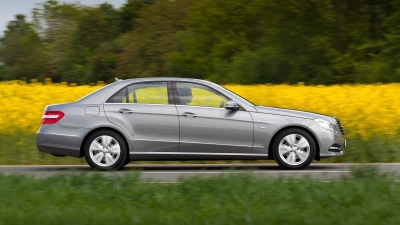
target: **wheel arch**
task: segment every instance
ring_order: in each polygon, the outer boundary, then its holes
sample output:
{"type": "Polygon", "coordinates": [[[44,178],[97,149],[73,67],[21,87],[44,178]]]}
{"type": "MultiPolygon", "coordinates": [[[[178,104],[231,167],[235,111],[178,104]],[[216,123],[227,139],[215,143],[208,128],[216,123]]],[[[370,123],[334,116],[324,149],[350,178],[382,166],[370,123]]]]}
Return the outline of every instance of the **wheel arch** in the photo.
{"type": "Polygon", "coordinates": [[[293,129],[293,128],[302,130],[308,133],[313,139],[316,145],[316,153],[314,159],[315,160],[319,161],[320,159],[320,144],[314,133],[310,130],[304,127],[300,126],[289,126],[287,127],[281,128],[281,129],[277,131],[271,139],[271,140],[268,147],[268,159],[274,160],[274,157],[272,151],[272,146],[277,136],[282,132],[289,129],[293,129]]]}
{"type": "Polygon", "coordinates": [[[128,156],[129,158],[129,154],[131,147],[130,143],[128,143],[126,135],[124,133],[117,129],[109,127],[97,127],[86,134],[82,141],[80,148],[80,156],[78,157],[84,157],[84,147],[87,140],[90,135],[100,130],[105,130],[112,131],[120,135],[123,139],[125,143],[128,148],[128,156]]]}

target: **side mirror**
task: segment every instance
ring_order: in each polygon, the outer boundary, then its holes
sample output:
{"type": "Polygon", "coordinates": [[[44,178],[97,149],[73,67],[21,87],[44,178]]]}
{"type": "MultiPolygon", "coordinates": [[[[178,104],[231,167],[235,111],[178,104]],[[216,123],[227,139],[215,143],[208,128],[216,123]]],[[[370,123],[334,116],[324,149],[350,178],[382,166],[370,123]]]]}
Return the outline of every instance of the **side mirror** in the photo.
{"type": "Polygon", "coordinates": [[[226,103],[226,105],[225,109],[230,110],[235,110],[233,111],[239,110],[239,106],[237,102],[230,100],[229,99],[226,103]]]}

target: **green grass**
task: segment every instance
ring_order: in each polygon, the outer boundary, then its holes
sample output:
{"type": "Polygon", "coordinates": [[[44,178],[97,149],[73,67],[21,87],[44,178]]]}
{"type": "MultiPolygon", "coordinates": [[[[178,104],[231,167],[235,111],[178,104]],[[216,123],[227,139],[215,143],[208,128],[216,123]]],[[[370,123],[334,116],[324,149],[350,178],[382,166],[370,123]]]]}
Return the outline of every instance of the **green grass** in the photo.
{"type": "MultiPolygon", "coordinates": [[[[4,134],[0,135],[0,165],[47,165],[70,164],[86,164],[85,160],[71,157],[56,157],[49,154],[38,152],[35,143],[35,134],[25,133],[21,132],[21,133],[10,135],[4,134]]],[[[358,163],[389,162],[400,162],[400,130],[398,135],[390,139],[385,139],[378,136],[373,136],[368,140],[364,140],[360,138],[349,138],[347,143],[346,152],[344,156],[335,157],[321,160],[322,163],[327,162],[358,163]]],[[[192,161],[184,163],[222,163],[219,161],[192,161]]],[[[274,163],[274,161],[234,161],[236,163],[244,162],[247,163],[257,162],[262,163],[274,163]]],[[[169,162],[131,162],[134,163],[171,163],[169,162]]],[[[223,161],[223,163],[231,163],[232,161],[223,161]]],[[[181,162],[173,162],[177,164],[181,162]]]]}
{"type": "Polygon", "coordinates": [[[387,163],[400,162],[400,130],[397,135],[390,138],[383,138],[380,136],[372,136],[368,141],[358,137],[348,138],[347,141],[347,146],[345,149],[345,153],[343,156],[330,158],[321,160],[321,162],[333,162],[356,163],[387,163]]]}
{"type": "Polygon", "coordinates": [[[221,176],[203,179],[198,177],[183,180],[175,184],[160,184],[144,182],[138,178],[138,174],[114,177],[82,174],[78,175],[58,175],[47,178],[36,178],[19,175],[0,175],[0,224],[129,224],[202,224],[206,225],[215,224],[322,224],[397,224],[400,219],[398,212],[400,205],[400,183],[396,182],[397,176],[389,174],[381,174],[375,167],[353,168],[352,176],[337,178],[327,182],[309,178],[300,179],[280,178],[263,178],[249,174],[221,176]]]}
{"type": "Polygon", "coordinates": [[[83,158],[82,159],[71,157],[56,157],[46,153],[42,153],[37,150],[35,141],[36,137],[36,134],[27,133],[22,132],[15,134],[0,134],[0,165],[38,165],[77,164],[87,164],[83,158]]]}

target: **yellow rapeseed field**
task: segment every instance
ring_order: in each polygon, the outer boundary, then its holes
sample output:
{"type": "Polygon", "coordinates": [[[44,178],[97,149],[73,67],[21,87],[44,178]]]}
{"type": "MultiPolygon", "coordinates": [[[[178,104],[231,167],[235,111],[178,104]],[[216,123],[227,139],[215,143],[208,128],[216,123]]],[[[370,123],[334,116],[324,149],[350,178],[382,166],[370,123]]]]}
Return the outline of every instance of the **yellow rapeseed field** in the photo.
{"type": "MultiPolygon", "coordinates": [[[[338,117],[342,121],[348,138],[357,136],[368,140],[373,134],[380,137],[391,138],[400,130],[400,84],[391,84],[351,85],[317,86],[293,85],[226,85],[224,86],[258,105],[281,107],[316,112],[338,117]]],[[[77,86],[65,84],[54,84],[50,82],[46,84],[38,83],[26,84],[20,81],[0,82],[0,96],[1,100],[0,115],[0,133],[14,133],[22,131],[36,132],[40,125],[41,117],[45,105],[75,101],[81,97],[101,87],[102,84],[94,86],[77,86]]]]}

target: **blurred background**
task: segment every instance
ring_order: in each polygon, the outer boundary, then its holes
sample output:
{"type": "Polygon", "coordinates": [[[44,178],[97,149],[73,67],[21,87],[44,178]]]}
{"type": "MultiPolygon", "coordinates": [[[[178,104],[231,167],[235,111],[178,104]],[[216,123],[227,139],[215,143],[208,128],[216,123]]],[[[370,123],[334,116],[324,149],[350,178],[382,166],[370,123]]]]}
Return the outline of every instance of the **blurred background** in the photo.
{"type": "Polygon", "coordinates": [[[82,0],[90,5],[52,0],[44,1],[38,4],[29,3],[31,13],[16,15],[8,21],[1,21],[7,25],[0,39],[0,80],[25,80],[36,79],[40,81],[50,77],[54,82],[72,82],[80,84],[94,83],[98,81],[111,82],[115,78],[182,76],[206,79],[220,83],[256,84],[261,83],[297,83],[316,84],[400,82],[400,0],[291,0],[287,1],[273,0],[110,0],[106,3],[96,0],[82,0]]]}
{"type": "MultiPolygon", "coordinates": [[[[79,3],[68,1],[44,0],[37,3],[16,0],[1,9],[0,22],[5,25],[0,35],[0,135],[0,164],[69,163],[37,153],[34,141],[44,107],[49,104],[73,101],[118,78],[157,77],[185,77],[205,79],[218,83],[258,104],[318,112],[338,117],[344,125],[349,146],[345,156],[329,160],[336,162],[400,162],[400,94],[400,0],[223,0],[110,0],[104,3],[98,0],[83,0],[79,3]],[[16,13],[7,20],[11,7],[20,1],[21,14],[16,13]]],[[[81,163],[72,159],[71,163],[81,163]]]]}

